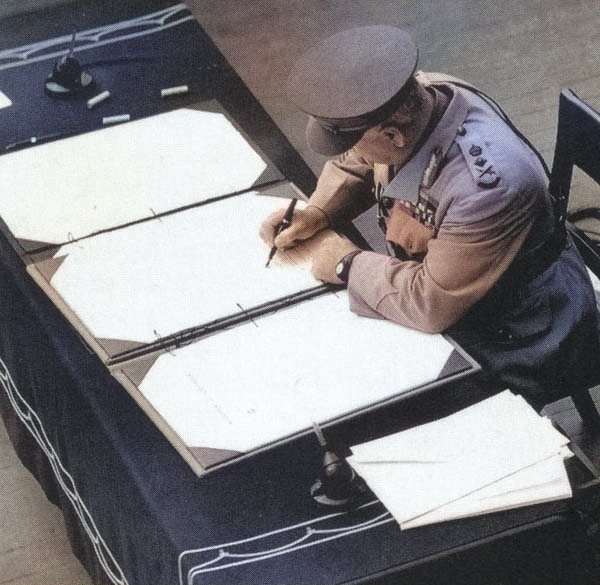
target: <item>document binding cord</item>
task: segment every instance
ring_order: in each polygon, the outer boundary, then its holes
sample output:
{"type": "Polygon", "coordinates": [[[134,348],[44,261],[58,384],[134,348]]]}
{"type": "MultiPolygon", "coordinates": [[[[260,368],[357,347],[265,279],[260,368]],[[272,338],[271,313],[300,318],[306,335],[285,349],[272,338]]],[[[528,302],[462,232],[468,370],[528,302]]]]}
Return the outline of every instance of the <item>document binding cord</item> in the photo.
{"type": "Polygon", "coordinates": [[[243,308],[241,304],[240,303],[236,303],[242,313],[247,316],[249,321],[256,327],[258,327],[258,325],[252,317],[252,316],[249,315],[247,310],[243,308]]]}
{"type": "Polygon", "coordinates": [[[249,309],[244,309],[239,313],[216,319],[204,324],[188,328],[145,345],[115,354],[107,362],[108,367],[118,365],[159,352],[168,352],[193,343],[202,338],[241,324],[251,322],[257,327],[256,319],[263,316],[297,304],[325,294],[331,293],[342,288],[332,285],[324,284],[298,292],[276,300],[261,304],[249,309]]]}
{"type": "Polygon", "coordinates": [[[50,253],[55,254],[63,245],[76,243],[97,236],[114,232],[148,222],[154,220],[160,220],[163,218],[181,213],[183,211],[191,210],[250,193],[256,192],[260,194],[274,188],[288,184],[285,179],[273,179],[236,191],[222,195],[218,195],[199,201],[164,211],[157,212],[151,207],[148,208],[151,215],[106,228],[102,228],[85,235],[75,237],[71,231],[67,232],[67,239],[65,242],[41,244],[34,248],[25,251],[26,255],[31,256],[39,254],[50,253]]]}

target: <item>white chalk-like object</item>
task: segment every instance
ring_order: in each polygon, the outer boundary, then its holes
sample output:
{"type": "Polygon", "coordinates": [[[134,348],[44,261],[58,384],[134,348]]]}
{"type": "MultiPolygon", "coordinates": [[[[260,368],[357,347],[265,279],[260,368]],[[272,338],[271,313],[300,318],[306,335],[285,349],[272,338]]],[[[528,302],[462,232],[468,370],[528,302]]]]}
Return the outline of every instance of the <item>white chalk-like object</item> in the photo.
{"type": "Polygon", "coordinates": [[[187,85],[175,86],[177,87],[166,88],[161,90],[161,97],[163,98],[171,96],[183,94],[189,92],[189,88],[187,85]]]}
{"type": "Polygon", "coordinates": [[[107,89],[94,97],[90,98],[87,102],[87,109],[91,109],[103,101],[109,98],[111,94],[107,89]]]}
{"type": "Polygon", "coordinates": [[[103,118],[103,124],[106,125],[115,124],[129,121],[130,119],[130,115],[128,114],[124,114],[120,115],[117,115],[103,118]]]}

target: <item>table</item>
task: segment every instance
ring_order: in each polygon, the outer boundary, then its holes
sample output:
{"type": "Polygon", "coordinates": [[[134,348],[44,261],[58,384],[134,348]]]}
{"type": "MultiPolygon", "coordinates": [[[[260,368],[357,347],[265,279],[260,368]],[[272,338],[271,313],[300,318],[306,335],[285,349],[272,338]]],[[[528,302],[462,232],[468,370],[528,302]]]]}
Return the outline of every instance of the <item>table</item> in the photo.
{"type": "MultiPolygon", "coordinates": [[[[42,289],[33,282],[22,259],[29,254],[4,233],[0,237],[0,281],[3,287],[0,308],[0,409],[17,452],[65,516],[73,548],[96,583],[339,583],[442,582],[450,574],[464,582],[499,582],[522,571],[535,571],[539,583],[558,582],[578,566],[585,528],[568,502],[559,502],[402,532],[378,501],[367,498],[361,508],[343,511],[319,507],[310,496],[310,488],[322,465],[322,449],[313,433],[303,433],[200,477],[108,369],[104,360],[81,339],[81,334],[42,289]],[[542,537],[546,545],[542,550],[529,544],[542,537]]],[[[154,33],[84,50],[100,63],[97,77],[121,89],[126,101],[112,100],[102,115],[122,112],[124,108],[137,119],[204,99],[216,99],[257,143],[280,175],[309,193],[313,178],[182,4],[153,1],[157,13],[167,8],[171,25],[154,33]],[[187,71],[194,61],[206,64],[187,80],[195,91],[166,102],[152,90],[181,83],[181,76],[169,77],[166,72],[187,71]],[[106,63],[116,60],[119,67],[147,70],[141,77],[114,73],[106,63]],[[140,78],[151,87],[141,102],[134,98],[140,78]],[[185,32],[193,41],[180,50],[178,41],[185,32]],[[147,63],[147,47],[160,53],[147,63]],[[167,54],[169,67],[156,67],[156,61],[164,63],[167,54]]],[[[82,116],[81,104],[57,103],[61,116],[48,116],[48,100],[28,79],[44,79],[57,54],[45,48],[42,57],[24,65],[0,69],[0,88],[14,88],[12,109],[0,110],[4,131],[0,148],[31,137],[97,130],[100,116],[82,116]]],[[[342,453],[351,438],[356,443],[382,433],[414,425],[456,409],[486,394],[473,378],[431,385],[426,392],[411,393],[405,400],[338,422],[327,437],[342,453]]],[[[127,19],[144,17],[150,3],[123,3],[127,19]]],[[[62,30],[62,37],[70,38],[70,30],[62,30]]]]}
{"type": "MultiPolygon", "coordinates": [[[[360,319],[347,310],[346,293],[314,280],[307,265],[286,266],[293,256],[280,252],[267,270],[264,263],[268,251],[257,236],[262,219],[293,197],[306,198],[291,179],[303,180],[301,163],[294,164],[294,176],[281,160],[299,158],[283,140],[264,151],[253,136],[273,123],[264,115],[255,115],[247,128],[235,116],[255,100],[232,84],[220,90],[221,77],[207,81],[202,70],[218,61],[184,6],[178,4],[122,22],[79,32],[69,40],[73,52],[97,80],[93,91],[73,96],[34,96],[36,111],[45,109],[52,126],[63,111],[94,129],[79,133],[70,122],[37,133],[35,142],[15,133],[0,159],[1,227],[35,280],[81,336],[199,475],[217,466],[312,430],[313,421],[328,430],[355,417],[474,372],[479,367],[459,348],[441,336],[419,333],[384,321],[360,319]],[[132,59],[126,79],[143,74],[147,84],[136,95],[149,104],[124,124],[105,123],[129,103],[121,97],[134,91],[95,67],[88,53],[105,51],[109,70],[124,44],[137,43],[127,54],[146,54],[156,36],[171,35],[178,28],[182,46],[203,46],[202,53],[186,55],[167,41],[172,79],[185,91],[164,97],[164,80],[132,59]],[[338,344],[339,332],[351,339],[378,339],[379,350],[370,353],[365,367],[360,344],[338,344]],[[90,95],[110,86],[110,101],[88,102],[90,95]],[[180,94],[190,100],[197,94],[197,102],[177,104],[180,94]],[[235,91],[235,108],[225,106],[235,91]],[[193,69],[187,62],[193,57],[200,65],[193,69]],[[403,359],[397,359],[397,347],[402,347],[403,359]],[[178,51],[188,60],[178,64],[178,51]]],[[[51,56],[53,60],[67,38],[60,38],[6,53],[51,56]]],[[[6,94],[13,103],[3,111],[13,124],[23,106],[7,81],[6,94]]],[[[38,56],[29,75],[37,76],[38,56]]],[[[152,61],[160,60],[152,44],[152,61]]]]}

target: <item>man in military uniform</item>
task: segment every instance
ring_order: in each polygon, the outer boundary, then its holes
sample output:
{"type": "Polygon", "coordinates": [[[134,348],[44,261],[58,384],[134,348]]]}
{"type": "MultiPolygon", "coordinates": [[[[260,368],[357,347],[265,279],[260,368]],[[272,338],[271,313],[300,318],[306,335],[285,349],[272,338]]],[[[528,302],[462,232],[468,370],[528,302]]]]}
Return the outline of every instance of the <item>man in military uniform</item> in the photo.
{"type": "Polygon", "coordinates": [[[547,187],[547,174],[538,155],[491,100],[469,85],[447,75],[416,73],[417,50],[408,33],[390,26],[367,26],[334,35],[307,53],[294,67],[289,78],[290,97],[309,116],[307,139],[314,151],[333,157],[327,162],[306,208],[296,210],[290,227],[275,237],[284,210],[266,219],[260,234],[266,242],[286,249],[300,244],[311,251],[313,275],[326,282],[347,284],[351,309],[360,315],[390,320],[425,332],[448,332],[481,363],[493,386],[520,392],[537,407],[597,383],[600,355],[595,298],[584,264],[555,216],[547,187]],[[335,231],[376,203],[377,220],[385,234],[389,255],[362,250],[335,231]]]}

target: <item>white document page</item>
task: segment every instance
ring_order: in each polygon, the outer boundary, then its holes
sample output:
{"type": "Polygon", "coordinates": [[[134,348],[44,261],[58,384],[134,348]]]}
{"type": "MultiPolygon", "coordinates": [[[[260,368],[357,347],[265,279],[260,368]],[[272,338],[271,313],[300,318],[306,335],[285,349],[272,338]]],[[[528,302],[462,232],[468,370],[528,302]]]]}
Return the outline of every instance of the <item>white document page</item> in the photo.
{"type": "Polygon", "coordinates": [[[361,318],[349,311],[346,291],[328,294],[200,340],[192,345],[161,355],[139,386],[139,390],[188,446],[231,450],[245,452],[310,427],[312,421],[323,422],[371,405],[437,379],[454,348],[444,337],[410,330],[388,321],[361,318]]]}
{"type": "Polygon", "coordinates": [[[353,446],[352,450],[356,460],[374,462],[379,461],[441,463],[451,461],[465,456],[470,457],[487,454],[497,444],[511,444],[520,443],[532,447],[535,451],[545,453],[548,448],[557,452],[568,440],[554,428],[550,420],[539,415],[522,397],[506,390],[451,415],[380,439],[353,446]]]}
{"type": "Polygon", "coordinates": [[[443,419],[352,448],[353,456],[348,460],[402,526],[409,522],[493,484],[561,452],[569,440],[552,427],[550,421],[539,416],[522,398],[506,391],[443,419]]]}
{"type": "MultiPolygon", "coordinates": [[[[122,340],[148,343],[190,327],[204,324],[218,318],[240,313],[266,302],[321,285],[312,275],[308,265],[291,268],[283,264],[279,252],[269,267],[264,267],[270,250],[258,236],[261,223],[269,213],[288,204],[288,200],[250,192],[188,210],[102,234],[61,247],[56,257],[64,259],[50,281],[52,288],[95,338],[122,340]]],[[[43,269],[43,263],[28,270],[43,269]]]]}
{"type": "Polygon", "coordinates": [[[268,166],[223,114],[182,109],[29,148],[0,157],[0,215],[16,238],[60,244],[100,231],[214,197],[251,188],[268,166]]]}
{"type": "Polygon", "coordinates": [[[401,528],[406,529],[433,523],[504,510],[511,508],[569,498],[572,494],[572,490],[565,466],[563,456],[556,454],[502,479],[453,502],[447,504],[407,522],[402,523],[401,528]]]}

